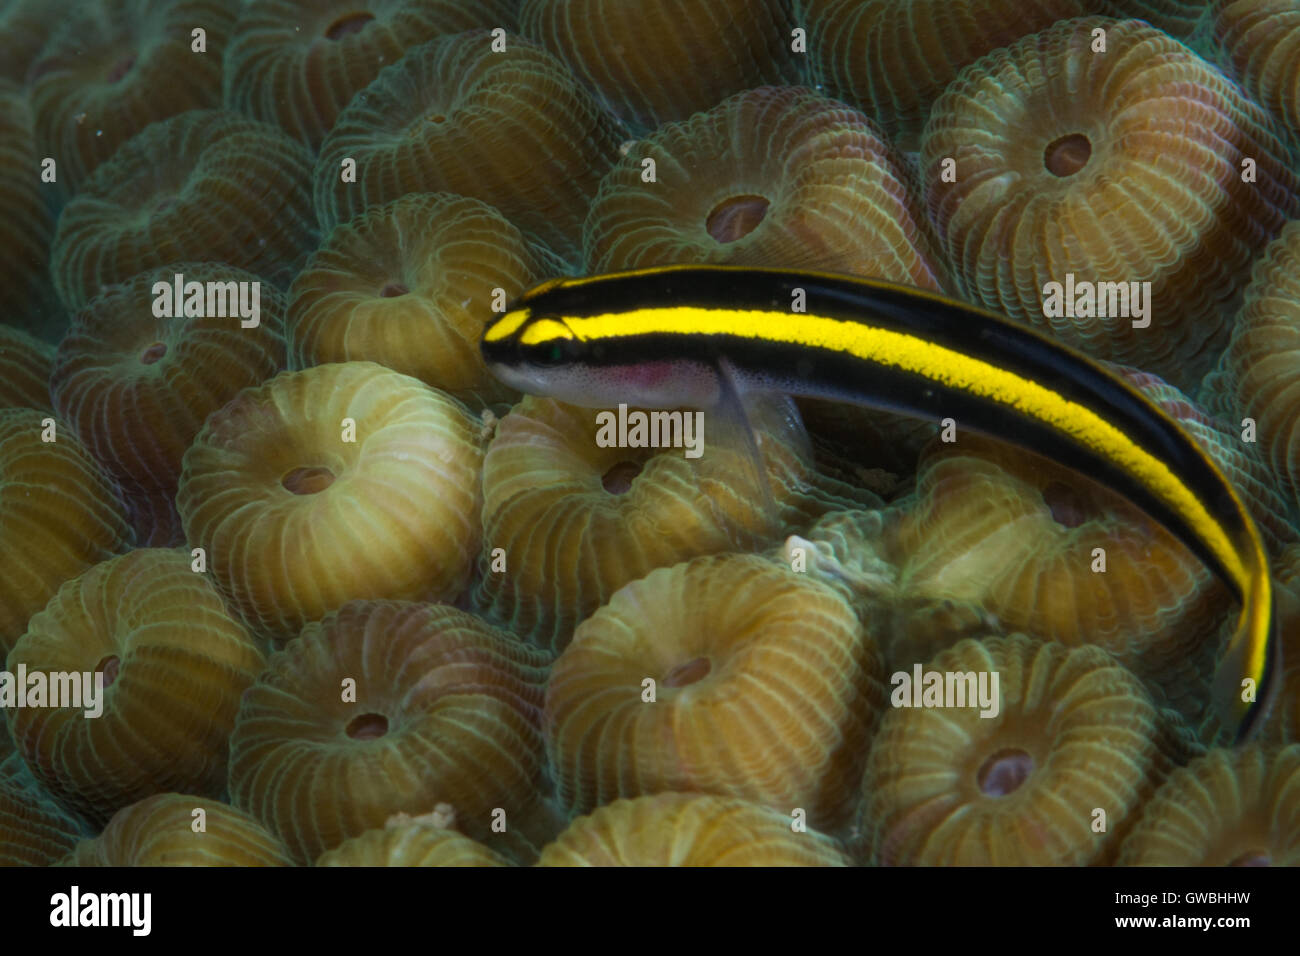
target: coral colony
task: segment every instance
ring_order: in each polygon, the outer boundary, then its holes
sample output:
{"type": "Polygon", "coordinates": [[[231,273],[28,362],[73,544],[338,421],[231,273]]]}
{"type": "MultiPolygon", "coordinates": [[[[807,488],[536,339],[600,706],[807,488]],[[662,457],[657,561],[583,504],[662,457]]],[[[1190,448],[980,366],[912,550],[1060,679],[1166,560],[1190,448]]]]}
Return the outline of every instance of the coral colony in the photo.
{"type": "MultiPolygon", "coordinates": [[[[801,398],[802,423],[752,416],[749,435],[700,409],[619,401],[594,409],[516,390],[485,365],[479,339],[526,292],[550,280],[691,263],[852,274],[946,295],[1003,315],[1103,363],[1193,437],[1257,524],[1280,604],[1300,598],[1300,0],[641,0],[360,0],[7,0],[0,16],[0,864],[309,866],[1300,864],[1300,815],[1288,814],[1300,770],[1300,650],[1291,627],[1251,740],[1238,744],[1211,702],[1235,601],[1204,562],[1139,508],[1067,466],[1023,453],[941,409],[929,420],[801,398]]],[[[55,925],[151,929],[149,900],[68,881],[52,903],[55,925]]],[[[629,304],[588,301],[594,317],[629,304]]]]}

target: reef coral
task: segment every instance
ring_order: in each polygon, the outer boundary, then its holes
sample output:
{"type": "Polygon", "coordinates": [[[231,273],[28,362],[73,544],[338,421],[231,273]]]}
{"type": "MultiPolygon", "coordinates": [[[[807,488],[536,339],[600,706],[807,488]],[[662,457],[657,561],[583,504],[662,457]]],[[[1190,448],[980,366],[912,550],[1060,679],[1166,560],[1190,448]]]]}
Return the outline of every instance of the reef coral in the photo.
{"type": "Polygon", "coordinates": [[[0,325],[0,408],[21,408],[52,409],[49,381],[54,357],[53,347],[32,337],[19,329],[0,325]]]}
{"type": "Polygon", "coordinates": [[[55,231],[54,196],[58,185],[41,181],[41,155],[36,146],[32,112],[25,92],[16,84],[0,80],[0,258],[0,314],[7,324],[46,339],[56,339],[66,321],[56,297],[50,273],[50,248],[55,231]]]}
{"type": "Polygon", "coordinates": [[[61,865],[80,867],[251,866],[288,866],[293,864],[280,842],[248,814],[209,797],[178,793],[164,793],[148,797],[118,811],[97,836],[79,841],[61,865]]]}
{"type": "Polygon", "coordinates": [[[925,129],[920,158],[930,214],[965,293],[986,306],[1033,323],[1093,356],[1136,366],[1182,386],[1194,384],[1226,341],[1228,326],[1219,313],[1239,296],[1253,257],[1300,209],[1289,154],[1262,111],[1234,82],[1169,35],[1140,22],[1086,18],[1062,22],[995,53],[965,69],[937,101],[925,129]],[[1093,53],[1098,29],[1104,37],[1106,56],[1093,53]],[[1159,322],[1159,334],[1147,334],[1147,322],[1159,322]],[[1050,296],[1072,300],[1052,307],[1050,296]],[[1094,284],[1107,283],[1098,299],[1094,284]]]}
{"type": "Polygon", "coordinates": [[[489,374],[480,358],[478,342],[487,321],[520,294],[549,274],[547,258],[495,209],[478,200],[446,194],[414,194],[368,210],[352,221],[335,227],[296,278],[290,292],[288,327],[293,368],[354,360],[369,360],[412,376],[475,406],[514,401],[519,396],[489,374]]]}
{"type": "Polygon", "coordinates": [[[1141,818],[1122,845],[1118,866],[1300,866],[1300,746],[1272,747],[1257,744],[1235,749],[1216,749],[1174,772],[1146,805],[1141,818]]]}
{"type": "Polygon", "coordinates": [[[231,741],[230,790],[235,805],[248,810],[281,837],[297,861],[308,864],[346,840],[383,825],[394,813],[425,814],[447,803],[457,829],[490,845],[510,846],[492,824],[496,812],[511,831],[523,830],[540,800],[544,755],[540,718],[547,659],[470,615],[447,606],[399,602],[354,602],[303,630],[302,634],[272,658],[244,699],[231,741]]]}
{"type": "Polygon", "coordinates": [[[774,432],[762,437],[763,476],[753,474],[743,452],[719,442],[698,460],[689,459],[679,448],[620,447],[595,441],[598,429],[593,412],[548,399],[526,397],[500,422],[483,464],[483,555],[474,604],[515,633],[543,646],[562,650],[576,626],[623,585],[652,571],[698,556],[773,543],[785,529],[799,526],[829,510],[880,503],[876,496],[821,474],[786,434],[774,432]],[[765,481],[777,514],[767,508],[759,481],[765,481]]]}
{"type": "MultiPolygon", "coordinates": [[[[58,350],[49,385],[58,414],[73,424],[77,434],[98,460],[120,482],[129,498],[158,497],[160,510],[171,512],[183,456],[206,419],[244,388],[259,385],[285,366],[284,299],[273,287],[259,288],[255,300],[250,291],[259,278],[244,270],[213,263],[178,263],[144,272],[92,299],[75,317],[58,350]],[[197,288],[204,307],[192,314],[173,315],[170,305],[179,275],[183,287],[197,288]],[[160,282],[169,306],[161,316],[155,286],[160,282]],[[205,292],[215,285],[216,295],[205,292]]],[[[167,526],[178,526],[178,519],[167,518],[167,526]]]]}
{"type": "Polygon", "coordinates": [[[542,852],[538,866],[621,866],[644,867],[677,866],[847,866],[851,863],[838,842],[812,829],[794,833],[789,814],[733,797],[676,793],[665,793],[633,799],[616,800],[578,819],[542,852]]]}
{"type": "MultiPolygon", "coordinates": [[[[57,862],[69,852],[79,839],[81,831],[80,824],[46,798],[0,776],[0,867],[19,866],[47,866],[57,862]]],[[[6,733],[0,724],[0,736],[6,733]]]]}
{"type": "Polygon", "coordinates": [[[1218,0],[1210,6],[1215,10],[1215,26],[1217,38],[1227,52],[1238,77],[1254,98],[1282,121],[1293,135],[1300,135],[1300,4],[1293,0],[1218,0]]]}
{"type": "Polygon", "coordinates": [[[213,261],[245,269],[280,287],[286,287],[317,240],[310,195],[310,157],[306,149],[273,127],[221,110],[193,110],[147,126],[100,165],[62,211],[55,235],[51,266],[57,291],[67,307],[77,310],[108,287],[156,266],[185,261],[213,261]],[[169,158],[160,169],[158,156],[169,158]]]}
{"type": "Polygon", "coordinates": [[[0,866],[318,866],[322,867],[1300,865],[1300,289],[1300,0],[0,0],[0,866]],[[1039,456],[1028,405],[1069,433],[1081,400],[1107,421],[1087,437],[1164,507],[1102,467],[1089,474],[1039,456]],[[1180,425],[1234,489],[1228,495],[1193,453],[1126,424],[1154,412],[1143,396],[1180,425]],[[1091,372],[952,301],[1001,313],[1093,358],[1091,372]],[[1260,651],[1264,557],[1273,582],[1268,655],[1260,651]],[[717,288],[667,268],[709,264],[717,288]],[[1240,660],[1245,719],[1230,700],[1240,660]],[[830,399],[864,390],[883,407],[830,399]],[[793,285],[767,268],[817,273],[793,285]]]}
{"type": "Polygon", "coordinates": [[[24,409],[0,409],[0,652],[7,653],[25,632],[30,617],[41,609],[62,585],[95,564],[131,547],[134,541],[118,487],[76,438],[71,428],[42,410],[24,409]]]}
{"type": "Polygon", "coordinates": [[[1017,637],[963,641],[923,665],[923,671],[999,679],[1000,706],[991,718],[972,707],[903,707],[886,713],[869,755],[863,780],[860,825],[864,852],[871,862],[883,865],[1081,865],[1109,861],[1119,838],[1169,771],[1196,751],[1185,730],[1152,703],[1139,680],[1098,647],[1073,648],[1017,637]],[[1105,817],[1097,827],[1099,807],[1105,817]]]}
{"type": "Polygon", "coordinates": [[[788,569],[751,555],[709,556],[655,572],[618,590],[605,606],[583,622],[553,667],[546,693],[546,736],[562,803],[582,814],[615,799],[666,791],[694,791],[740,797],[787,811],[802,806],[813,827],[831,828],[847,818],[866,745],[884,704],[883,661],[849,604],[828,588],[788,569]]]}
{"type": "Polygon", "coordinates": [[[381,828],[372,829],[348,840],[321,855],[314,865],[342,867],[362,866],[427,867],[496,867],[512,865],[510,861],[488,847],[465,836],[458,831],[440,826],[426,818],[415,818],[398,813],[381,828]]]}
{"type": "Polygon", "coordinates": [[[195,572],[188,553],[167,549],[137,549],[97,565],[62,586],[8,654],[6,669],[31,674],[70,674],[83,685],[74,705],[53,706],[53,687],[46,707],[33,704],[9,712],[13,738],[35,778],[65,806],[101,823],[119,809],[146,796],[174,790],[217,796],[224,786],[227,742],[243,692],[263,665],[263,653],[244,628],[231,617],[207,575],[195,572]],[[97,686],[92,693],[80,676],[94,673],[97,686]]]}
{"type": "Polygon", "coordinates": [[[215,108],[221,105],[222,54],[234,24],[237,7],[222,0],[104,0],[74,4],[31,67],[33,109],[37,119],[38,142],[58,162],[59,182],[69,193],[79,190],[93,170],[116,151],[120,145],[155,122],[191,110],[215,108]],[[202,30],[202,40],[192,34],[202,30]]]}
{"type": "Polygon", "coordinates": [[[796,267],[874,276],[934,290],[947,284],[946,271],[905,166],[865,116],[806,88],[765,87],[738,94],[682,122],[665,125],[635,144],[603,180],[584,227],[585,263],[590,273],[690,262],[796,267]],[[648,160],[654,163],[655,177],[648,182],[643,174],[648,160]]]}
{"type": "Polygon", "coordinates": [[[263,0],[242,5],[225,58],[224,89],[225,105],[263,121],[275,123],[295,138],[317,149],[349,101],[375,78],[385,64],[397,62],[409,48],[438,36],[481,27],[512,29],[515,24],[512,0],[475,0],[471,4],[450,0],[423,0],[419,3],[391,0],[263,0]]]}
{"type": "Polygon", "coordinates": [[[283,373],[257,388],[247,389],[209,419],[185,455],[176,503],[189,544],[205,549],[208,565],[224,592],[254,628],[282,641],[350,600],[369,598],[453,600],[466,588],[478,546],[483,438],[479,424],[459,403],[415,379],[368,362],[348,362],[283,373]]]}
{"type": "Polygon", "coordinates": [[[494,52],[490,33],[476,32],[435,40],[416,48],[382,72],[343,112],[323,143],[314,171],[315,204],[322,227],[331,228],[372,206],[385,204],[412,192],[450,192],[486,201],[521,229],[537,236],[565,258],[576,257],[583,219],[601,176],[615,159],[621,137],[616,123],[555,57],[521,38],[508,37],[504,52],[494,52]],[[344,163],[355,160],[355,175],[349,180],[344,163]]]}
{"type": "Polygon", "coordinates": [[[666,122],[682,120],[712,107],[733,93],[767,84],[795,81],[802,71],[791,42],[793,24],[784,0],[716,0],[704,5],[687,0],[644,0],[634,6],[608,0],[523,0],[520,17],[523,33],[563,59],[600,97],[601,102],[637,129],[649,131],[666,122]]]}
{"type": "Polygon", "coordinates": [[[1300,222],[1291,222],[1257,261],[1224,357],[1226,397],[1232,407],[1254,423],[1259,446],[1275,474],[1294,498],[1300,491],[1300,375],[1295,362],[1300,345],[1300,222]]]}

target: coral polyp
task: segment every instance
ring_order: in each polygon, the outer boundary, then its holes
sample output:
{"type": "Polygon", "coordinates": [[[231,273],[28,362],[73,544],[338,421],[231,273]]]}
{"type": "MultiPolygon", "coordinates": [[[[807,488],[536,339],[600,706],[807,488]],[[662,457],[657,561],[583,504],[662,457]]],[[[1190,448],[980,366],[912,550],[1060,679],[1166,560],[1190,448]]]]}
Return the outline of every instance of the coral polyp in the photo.
{"type": "Polygon", "coordinates": [[[255,301],[248,290],[259,278],[244,270],[212,263],[181,263],[149,270],[91,300],[76,316],[58,351],[50,382],[56,410],[74,424],[79,436],[112,474],[132,489],[174,498],[183,456],[207,417],[245,388],[260,384],[285,366],[284,299],[273,287],[259,289],[255,301]],[[197,282],[203,314],[170,314],[178,275],[182,289],[197,282]],[[169,308],[159,315],[155,284],[162,283],[169,308]],[[209,314],[206,304],[217,300],[206,291],[216,285],[221,303],[209,314]]]}
{"type": "Polygon", "coordinates": [[[1300,745],[1286,747],[1253,745],[1235,750],[1216,749],[1173,773],[1147,804],[1141,818],[1122,845],[1118,866],[1300,866],[1300,745]]]}
{"type": "Polygon", "coordinates": [[[295,368],[353,360],[369,360],[415,377],[475,406],[514,400],[518,395],[494,379],[483,365],[477,344],[485,324],[504,305],[549,274],[546,257],[495,209],[478,200],[444,194],[415,194],[368,210],[353,221],[335,227],[295,280],[290,292],[289,319],[290,354],[295,368]]]}
{"type": "Polygon", "coordinates": [[[1183,386],[1196,382],[1226,340],[1228,327],[1219,312],[1241,294],[1252,257],[1300,210],[1289,155],[1263,112],[1235,83],[1181,43],[1142,22],[1087,18],[1062,22],[972,64],[943,92],[926,126],[921,159],[930,213],[966,294],[989,307],[1040,326],[1065,342],[1100,358],[1137,366],[1183,386]],[[1159,335],[1143,331],[1157,314],[1164,318],[1159,335]],[[1097,29],[1104,35],[1105,56],[1093,51],[1097,29]]]}
{"type": "Polygon", "coordinates": [[[59,162],[60,180],[71,192],[78,190],[95,168],[115,152],[119,146],[151,124],[189,110],[215,108],[221,105],[221,57],[234,25],[236,8],[222,0],[104,0],[75,4],[32,65],[32,98],[41,146],[59,162]],[[195,50],[194,29],[203,31],[202,50],[195,50]]]}
{"type": "Polygon", "coordinates": [[[437,825],[427,817],[411,817],[399,813],[383,827],[369,830],[322,854],[316,862],[315,866],[352,867],[397,866],[404,867],[498,867],[511,865],[510,861],[483,844],[473,840],[456,830],[437,825]]]}
{"type": "Polygon", "coordinates": [[[147,126],[98,167],[60,215],[52,256],[53,281],[65,305],[75,310],[109,287],[153,267],[180,261],[214,261],[251,271],[275,286],[286,287],[316,241],[316,226],[310,198],[310,157],[306,149],[273,127],[221,110],[192,110],[147,126]],[[158,156],[167,156],[166,167],[158,168],[158,156]]]}
{"type": "Polygon", "coordinates": [[[475,590],[475,603],[488,615],[539,646],[563,649],[578,622],[596,610],[620,587],[652,571],[698,556],[775,543],[787,528],[795,528],[829,510],[879,502],[874,495],[822,475],[784,433],[764,436],[762,450],[766,484],[778,514],[768,514],[759,475],[750,475],[744,453],[719,443],[697,462],[673,448],[630,448],[597,441],[596,413],[548,399],[526,397],[500,422],[483,465],[484,568],[475,590]],[[498,548],[507,556],[505,572],[492,567],[491,553],[498,548]]]}
{"type": "Polygon", "coordinates": [[[869,860],[884,865],[1083,865],[1112,859],[1118,835],[1134,822],[1142,805],[1177,764],[1196,751],[1185,730],[1154,705],[1138,679],[1098,647],[1070,648],[1018,637],[963,641],[922,666],[924,672],[987,680],[998,674],[998,713],[986,718],[976,706],[899,707],[886,714],[871,749],[864,777],[860,828],[869,860]],[[1104,830],[1093,825],[1099,807],[1107,816],[1104,830]]]}
{"type": "Polygon", "coordinates": [[[1218,0],[1214,3],[1216,35],[1227,52],[1241,82],[1256,99],[1282,121],[1293,134],[1300,134],[1300,5],[1293,0],[1218,0]]]}
{"type": "MultiPolygon", "coordinates": [[[[0,81],[0,198],[0,312],[6,323],[47,340],[56,339],[67,320],[58,302],[50,274],[50,249],[55,230],[54,197],[58,189],[57,183],[43,182],[36,174],[42,163],[35,139],[33,116],[28,99],[21,87],[7,81],[0,81]]],[[[5,387],[0,377],[0,389],[5,387]]]]}
{"type": "Polygon", "coordinates": [[[224,786],[226,749],[241,695],[262,666],[263,653],[241,624],[233,620],[208,576],[194,572],[189,554],[178,550],[138,549],[95,566],[62,587],[10,651],[5,665],[10,672],[92,674],[103,689],[95,702],[83,686],[80,706],[26,706],[10,711],[10,723],[15,742],[36,779],[64,805],[99,822],[135,800],[171,789],[217,796],[224,786]]]}
{"type": "Polygon", "coordinates": [[[40,410],[0,408],[0,653],[7,653],[25,632],[30,617],[42,609],[60,586],[97,563],[131,547],[135,539],[127,520],[126,508],[117,485],[76,438],[71,427],[40,410]]]}
{"type": "MultiPolygon", "coordinates": [[[[81,835],[81,826],[75,819],[41,794],[0,776],[0,867],[19,866],[46,866],[56,863],[72,849],[81,835]]],[[[0,723],[0,736],[7,733],[0,723]]]]}
{"type": "Polygon", "coordinates": [[[914,149],[933,103],[961,70],[984,55],[1061,20],[1086,14],[1088,5],[1081,0],[979,0],[958,4],[942,0],[797,0],[798,20],[808,26],[810,52],[817,78],[836,96],[863,109],[881,122],[887,134],[914,149]]]}
{"type": "Polygon", "coordinates": [[[231,742],[230,791],[236,805],[247,809],[279,835],[299,862],[309,863],[347,839],[384,824],[395,812],[421,816],[446,803],[451,823],[467,835],[499,847],[515,846],[491,826],[496,813],[511,833],[528,831],[526,821],[540,803],[544,759],[540,714],[547,656],[526,648],[468,614],[446,606],[396,602],[355,602],[304,629],[300,637],[276,654],[245,697],[231,742]]]}
{"type": "Polygon", "coordinates": [[[905,166],[864,115],[808,89],[765,87],[738,94],[682,122],[665,125],[631,147],[626,156],[603,180],[584,227],[585,260],[591,273],[688,262],[799,267],[868,275],[939,290],[948,278],[905,166]],[[643,175],[646,161],[654,161],[655,178],[648,182],[643,175]]]}
{"type": "Polygon", "coordinates": [[[667,791],[700,791],[744,798],[782,809],[804,807],[811,825],[824,828],[841,824],[848,814],[861,759],[884,702],[883,662],[849,605],[830,589],[756,556],[730,555],[704,558],[658,571],[617,591],[606,605],[579,626],[572,641],[555,663],[547,686],[546,727],[560,797],[573,811],[586,812],[613,799],[667,791]]]}
{"type": "Polygon", "coordinates": [[[252,866],[288,866],[292,863],[280,842],[251,816],[210,797],[178,793],[166,793],[148,797],[117,812],[98,836],[78,842],[61,865],[84,867],[252,866]]]}
{"type": "Polygon", "coordinates": [[[1295,366],[1300,347],[1300,222],[1291,222],[1257,262],[1224,357],[1226,396],[1233,408],[1256,424],[1259,444],[1274,473],[1294,498],[1300,490],[1300,373],[1295,366]]]}
{"type": "Polygon", "coordinates": [[[184,456],[177,503],[188,543],[205,549],[210,571],[250,625],[282,641],[293,637],[302,626],[356,598],[454,599],[466,588],[477,549],[483,440],[479,424],[458,402],[414,379],[369,362],[348,362],[282,373],[260,387],[245,390],[209,419],[184,456]]]}
{"type": "Polygon", "coordinates": [[[476,0],[469,4],[448,0],[423,0],[418,4],[398,0],[264,0],[243,5],[225,56],[225,104],[257,119],[277,124],[295,138],[317,148],[353,96],[371,82],[385,64],[397,62],[409,48],[442,35],[480,27],[514,28],[512,0],[476,0]]]}
{"type": "Polygon", "coordinates": [[[850,860],[836,841],[816,831],[792,832],[790,815],[737,798],[681,793],[662,794],[614,801],[577,820],[544,850],[537,865],[549,867],[600,866],[658,867],[667,866],[849,866],[850,860]]]}
{"type": "Polygon", "coordinates": [[[434,40],[415,49],[383,71],[342,113],[321,147],[314,174],[316,209],[323,227],[330,228],[372,206],[385,204],[412,192],[450,192],[480,199],[498,208],[509,221],[544,240],[565,258],[576,255],[582,222],[601,177],[616,156],[620,138],[617,124],[554,56],[519,38],[507,38],[504,52],[493,51],[493,37],[485,31],[434,40]],[[343,167],[354,161],[356,174],[349,180],[343,167]]]}
{"type": "Polygon", "coordinates": [[[0,325],[0,408],[26,408],[52,409],[49,381],[54,358],[54,348],[15,328],[0,325]]]}
{"type": "Polygon", "coordinates": [[[713,0],[705,5],[688,0],[646,0],[633,4],[596,0],[524,0],[520,16],[523,32],[562,58],[608,106],[637,128],[648,130],[710,108],[728,96],[745,89],[796,79],[801,69],[788,41],[793,23],[783,0],[713,0]]]}

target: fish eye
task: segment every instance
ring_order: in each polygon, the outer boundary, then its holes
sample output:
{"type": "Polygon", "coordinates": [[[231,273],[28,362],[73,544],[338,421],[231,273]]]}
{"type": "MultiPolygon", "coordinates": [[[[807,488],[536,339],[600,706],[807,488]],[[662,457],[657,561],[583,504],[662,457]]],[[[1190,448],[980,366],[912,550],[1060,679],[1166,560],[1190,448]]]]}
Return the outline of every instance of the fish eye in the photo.
{"type": "Polygon", "coordinates": [[[533,364],[544,367],[552,367],[564,364],[576,358],[580,349],[578,342],[574,338],[549,340],[530,349],[529,359],[533,364]]]}
{"type": "Polygon", "coordinates": [[[549,317],[536,318],[519,336],[519,344],[526,354],[529,361],[536,365],[545,367],[559,365],[574,358],[580,350],[580,344],[568,326],[561,319],[549,317]]]}

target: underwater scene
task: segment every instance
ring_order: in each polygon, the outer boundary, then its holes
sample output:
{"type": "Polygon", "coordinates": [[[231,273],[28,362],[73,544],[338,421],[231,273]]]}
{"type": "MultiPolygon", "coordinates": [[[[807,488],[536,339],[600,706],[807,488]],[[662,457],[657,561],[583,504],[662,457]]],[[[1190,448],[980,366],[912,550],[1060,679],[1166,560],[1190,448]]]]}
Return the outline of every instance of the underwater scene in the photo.
{"type": "Polygon", "coordinates": [[[0,0],[0,864],[12,866],[1004,866],[1289,866],[1300,864],[1300,0],[0,0]]]}

